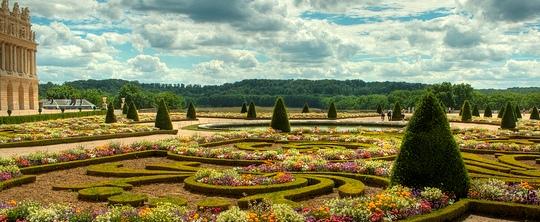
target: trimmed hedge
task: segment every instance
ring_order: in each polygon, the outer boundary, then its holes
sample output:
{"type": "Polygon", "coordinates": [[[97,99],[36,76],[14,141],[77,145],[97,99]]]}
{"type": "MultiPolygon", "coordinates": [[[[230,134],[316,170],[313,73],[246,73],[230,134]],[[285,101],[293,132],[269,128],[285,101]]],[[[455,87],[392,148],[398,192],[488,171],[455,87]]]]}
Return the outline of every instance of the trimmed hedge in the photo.
{"type": "Polygon", "coordinates": [[[196,120],[197,118],[196,111],[194,106],[192,102],[190,102],[188,106],[187,112],[186,114],[186,118],[190,120],[196,120]]]}
{"type": "Polygon", "coordinates": [[[105,163],[113,161],[117,161],[133,159],[158,156],[159,157],[167,157],[167,151],[159,151],[151,150],[149,151],[145,151],[135,152],[104,157],[66,162],[35,166],[27,167],[20,169],[21,173],[26,174],[39,174],[53,171],[58,170],[62,170],[91,165],[96,164],[105,163]]]}
{"type": "Polygon", "coordinates": [[[138,186],[146,184],[161,183],[174,183],[183,182],[185,178],[189,177],[191,174],[184,174],[180,175],[161,175],[145,176],[125,178],[103,181],[96,182],[92,183],[78,184],[73,184],[57,185],[53,186],[53,190],[69,190],[76,191],[88,188],[97,187],[119,187],[125,190],[131,190],[134,186],[138,186]]]}
{"type": "Polygon", "coordinates": [[[140,121],[139,120],[138,112],[135,104],[132,100],[129,105],[130,105],[128,109],[127,118],[132,120],[136,122],[140,121]]]}
{"type": "Polygon", "coordinates": [[[247,208],[251,204],[257,203],[265,199],[270,201],[275,204],[288,204],[295,207],[300,205],[293,200],[298,200],[304,198],[322,194],[331,193],[335,184],[333,180],[316,176],[308,175],[304,175],[298,174],[298,176],[308,179],[309,186],[289,190],[260,194],[249,196],[242,198],[237,201],[238,206],[242,208],[247,208]]]}
{"type": "Polygon", "coordinates": [[[149,131],[130,133],[123,133],[100,135],[91,136],[73,137],[64,138],[30,141],[16,142],[12,143],[8,143],[0,144],[0,148],[26,147],[39,146],[45,146],[50,145],[70,143],[74,143],[98,140],[103,140],[119,138],[133,137],[137,137],[153,135],[162,134],[167,134],[176,135],[178,132],[178,130],[152,130],[154,131],[149,131]]]}
{"type": "Polygon", "coordinates": [[[519,106],[519,105],[516,104],[514,113],[516,118],[519,119],[523,118],[522,117],[521,110],[519,106]]]}
{"type": "Polygon", "coordinates": [[[138,207],[144,205],[144,203],[147,199],[147,196],[144,194],[139,194],[128,192],[124,192],[120,194],[112,196],[108,198],[107,199],[110,205],[129,205],[134,207],[138,207]]]}
{"type": "Polygon", "coordinates": [[[507,105],[503,105],[498,112],[497,118],[502,118],[505,110],[505,106],[507,105]]]}
{"type": "Polygon", "coordinates": [[[492,111],[489,105],[487,105],[484,111],[484,115],[482,116],[487,117],[492,117],[492,111]]]}
{"type": "Polygon", "coordinates": [[[309,113],[310,112],[309,107],[307,102],[306,101],[303,107],[302,112],[303,113],[309,113]]]}
{"type": "Polygon", "coordinates": [[[521,168],[527,169],[530,170],[536,170],[537,168],[533,166],[523,163],[517,160],[534,160],[540,158],[540,155],[502,155],[497,157],[498,160],[503,163],[521,168]]]}
{"type": "Polygon", "coordinates": [[[196,166],[200,166],[200,162],[175,162],[173,163],[165,163],[159,164],[161,163],[155,164],[147,164],[145,168],[148,170],[155,170],[176,171],[196,172],[200,169],[196,166]]]}
{"type": "Polygon", "coordinates": [[[308,184],[308,180],[304,178],[300,177],[295,177],[295,180],[291,182],[279,184],[264,185],[244,186],[232,186],[216,185],[208,184],[197,182],[193,176],[185,179],[184,182],[184,188],[193,191],[210,195],[232,196],[237,197],[241,197],[245,195],[252,195],[264,193],[274,192],[282,190],[294,189],[295,188],[304,187],[308,184]]]}
{"type": "Polygon", "coordinates": [[[358,180],[340,176],[324,175],[318,175],[318,177],[322,177],[331,179],[337,184],[335,185],[340,186],[337,188],[339,196],[343,198],[344,197],[357,197],[363,195],[365,190],[365,186],[362,182],[358,180]]]}
{"type": "Polygon", "coordinates": [[[25,184],[32,183],[36,181],[36,176],[34,175],[23,175],[23,176],[0,182],[0,191],[25,184]]]}
{"type": "Polygon", "coordinates": [[[247,104],[244,102],[242,105],[240,113],[247,113],[248,109],[247,111],[247,104]]]}
{"type": "Polygon", "coordinates": [[[83,189],[78,191],[78,198],[82,200],[95,201],[106,201],[109,197],[117,195],[122,193],[125,191],[121,188],[117,187],[93,187],[91,188],[83,189]]]}
{"type": "Polygon", "coordinates": [[[234,166],[240,166],[259,165],[264,163],[266,161],[260,160],[248,160],[228,159],[224,159],[210,158],[202,157],[188,156],[171,153],[169,153],[167,157],[168,159],[182,161],[192,161],[211,164],[219,165],[234,166]]]}
{"type": "Polygon", "coordinates": [[[0,116],[0,124],[19,124],[23,123],[43,121],[60,119],[75,118],[91,116],[100,115],[105,115],[107,111],[96,111],[74,112],[63,113],[47,114],[34,115],[16,116],[0,116]]]}
{"type": "Polygon", "coordinates": [[[473,108],[472,112],[472,116],[474,116],[479,117],[480,115],[479,110],[477,105],[474,105],[473,108]]]}
{"type": "Polygon", "coordinates": [[[516,119],[515,114],[512,108],[512,106],[510,102],[507,102],[507,104],[504,112],[503,115],[500,126],[503,129],[514,129],[516,126],[516,119]]]}
{"type": "Polygon", "coordinates": [[[209,197],[207,198],[206,198],[197,202],[197,207],[203,209],[214,208],[218,208],[224,210],[226,210],[234,204],[229,200],[224,198],[216,197],[209,197]]]}
{"type": "Polygon", "coordinates": [[[537,107],[536,106],[534,107],[533,108],[530,115],[530,119],[533,120],[540,120],[540,114],[537,107]]]}
{"type": "Polygon", "coordinates": [[[163,99],[161,99],[156,115],[155,120],[155,127],[160,129],[163,130],[172,130],[173,128],[172,122],[170,117],[168,108],[163,99]]]}
{"type": "Polygon", "coordinates": [[[461,110],[461,121],[464,122],[470,122],[472,119],[472,113],[470,104],[468,100],[465,100],[461,110]]]}
{"type": "Polygon", "coordinates": [[[396,102],[393,109],[392,114],[391,120],[394,121],[399,121],[403,120],[403,117],[401,111],[401,107],[399,102],[396,102]]]}
{"type": "Polygon", "coordinates": [[[255,104],[252,102],[250,102],[249,107],[247,113],[247,119],[255,119],[257,118],[255,104]]]}
{"type": "Polygon", "coordinates": [[[331,102],[328,112],[327,116],[329,120],[330,119],[333,120],[337,119],[337,112],[334,102],[331,102]]]}
{"type": "Polygon", "coordinates": [[[161,175],[180,174],[183,172],[173,171],[163,171],[151,170],[141,169],[123,168],[123,165],[120,163],[106,163],[104,164],[96,165],[88,167],[87,171],[87,175],[95,176],[114,177],[135,177],[140,176],[161,175]]]}
{"type": "Polygon", "coordinates": [[[114,113],[114,106],[112,102],[109,102],[107,109],[106,117],[105,119],[105,123],[116,123],[117,121],[117,119],[114,113]]]}

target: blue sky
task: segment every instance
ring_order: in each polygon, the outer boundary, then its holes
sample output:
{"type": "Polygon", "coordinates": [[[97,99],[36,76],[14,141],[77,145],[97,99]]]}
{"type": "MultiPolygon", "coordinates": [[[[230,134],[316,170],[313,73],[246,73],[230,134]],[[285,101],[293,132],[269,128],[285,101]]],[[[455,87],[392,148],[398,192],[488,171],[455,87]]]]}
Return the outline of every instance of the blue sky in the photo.
{"type": "Polygon", "coordinates": [[[220,84],[250,78],[360,79],[368,81],[401,81],[431,83],[446,81],[458,83],[467,82],[478,88],[495,88],[540,86],[540,1],[518,0],[431,0],[417,1],[387,0],[252,0],[87,0],[83,1],[61,0],[19,0],[21,6],[30,8],[38,43],[38,73],[41,82],[59,82],[90,78],[97,79],[118,78],[148,82],[199,84],[220,84]]]}

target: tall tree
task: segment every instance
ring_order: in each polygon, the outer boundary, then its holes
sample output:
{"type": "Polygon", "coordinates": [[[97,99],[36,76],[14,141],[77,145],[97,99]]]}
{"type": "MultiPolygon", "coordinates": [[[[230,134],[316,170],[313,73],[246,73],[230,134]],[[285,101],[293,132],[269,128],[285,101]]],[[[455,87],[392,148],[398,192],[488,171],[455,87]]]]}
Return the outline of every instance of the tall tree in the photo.
{"type": "Polygon", "coordinates": [[[287,110],[283,100],[280,96],[276,101],[273,111],[273,113],[270,126],[274,129],[283,132],[289,132],[291,131],[288,114],[287,115],[287,110]]]}
{"type": "Polygon", "coordinates": [[[439,188],[446,192],[453,193],[459,198],[467,196],[469,185],[469,177],[459,150],[459,148],[453,136],[445,113],[439,102],[433,94],[429,93],[422,98],[409,122],[401,144],[400,151],[392,168],[391,177],[391,185],[400,184],[406,186],[419,188],[428,187],[434,187],[439,188]]]}

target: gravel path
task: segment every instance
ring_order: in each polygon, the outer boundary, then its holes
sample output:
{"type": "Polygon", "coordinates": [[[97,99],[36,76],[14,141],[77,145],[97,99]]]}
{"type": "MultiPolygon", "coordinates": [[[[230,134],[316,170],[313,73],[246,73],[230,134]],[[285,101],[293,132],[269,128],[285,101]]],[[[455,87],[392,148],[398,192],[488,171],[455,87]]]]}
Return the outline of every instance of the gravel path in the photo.
{"type": "MultiPolygon", "coordinates": [[[[119,143],[128,144],[139,141],[153,141],[176,137],[173,135],[150,135],[152,136],[133,137],[114,139],[83,142],[75,143],[50,145],[46,146],[34,147],[8,148],[0,149],[0,157],[7,157],[15,155],[23,155],[39,151],[56,152],[82,146],[86,148],[90,148],[107,144],[112,142],[119,143]]],[[[189,136],[197,134],[206,136],[214,134],[217,132],[209,131],[201,131],[180,129],[183,127],[195,124],[216,123],[241,122],[253,122],[253,120],[230,119],[212,118],[199,118],[199,121],[185,121],[173,122],[174,128],[179,130],[177,136],[189,136]]],[[[461,123],[451,123],[451,127],[466,128],[484,128],[494,130],[500,128],[497,126],[481,124],[461,123]]],[[[362,118],[342,119],[345,120],[374,121],[380,121],[380,117],[366,117],[362,118]]],[[[146,125],[153,125],[153,123],[143,123],[146,125]]],[[[265,122],[269,120],[261,120],[265,122]]]]}

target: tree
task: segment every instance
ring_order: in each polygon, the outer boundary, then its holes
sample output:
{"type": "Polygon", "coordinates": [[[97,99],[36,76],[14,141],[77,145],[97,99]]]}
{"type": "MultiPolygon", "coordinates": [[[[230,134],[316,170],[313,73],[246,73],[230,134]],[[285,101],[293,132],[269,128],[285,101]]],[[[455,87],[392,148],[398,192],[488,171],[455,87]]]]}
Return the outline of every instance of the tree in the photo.
{"type": "Polygon", "coordinates": [[[328,112],[327,117],[328,115],[328,119],[337,119],[337,112],[334,102],[331,102],[328,112]]]}
{"type": "Polygon", "coordinates": [[[519,105],[516,104],[515,109],[515,115],[516,119],[521,119],[522,117],[521,110],[519,106],[519,105]]]}
{"type": "Polygon", "coordinates": [[[540,120],[540,115],[537,107],[536,106],[534,107],[533,108],[530,115],[530,119],[533,120],[540,120]]]}
{"type": "Polygon", "coordinates": [[[500,127],[503,129],[514,129],[516,126],[516,120],[515,115],[513,111],[512,106],[510,102],[507,102],[504,113],[502,118],[500,127]]]}
{"type": "Polygon", "coordinates": [[[270,126],[274,129],[283,132],[289,132],[291,131],[290,126],[289,119],[285,105],[283,99],[280,97],[278,97],[275,104],[273,111],[273,113],[270,126]]]}
{"type": "Polygon", "coordinates": [[[106,117],[105,119],[105,123],[116,123],[117,121],[116,117],[114,113],[114,107],[112,102],[109,102],[107,109],[106,117]]]}
{"type": "Polygon", "coordinates": [[[161,99],[161,100],[158,107],[156,116],[155,121],[155,127],[160,129],[163,130],[172,130],[173,128],[172,121],[171,121],[168,108],[165,102],[165,100],[161,99]]]}
{"type": "Polygon", "coordinates": [[[390,120],[395,121],[399,121],[403,119],[403,117],[401,113],[401,106],[399,102],[396,102],[394,105],[394,107],[392,113],[392,119],[390,120]]]}
{"type": "Polygon", "coordinates": [[[139,119],[137,108],[133,100],[131,100],[129,104],[130,105],[128,109],[128,111],[127,118],[132,120],[136,122],[140,120],[139,119]]]}
{"type": "Polygon", "coordinates": [[[162,100],[164,100],[168,107],[168,108],[173,109],[181,109],[185,106],[185,102],[183,97],[175,94],[171,92],[162,92],[155,95],[156,107],[159,107],[161,99],[162,100]]]}
{"type": "Polygon", "coordinates": [[[484,117],[492,117],[492,111],[489,105],[488,104],[485,108],[484,113],[484,117]]]}
{"type": "Polygon", "coordinates": [[[461,117],[461,121],[464,122],[468,122],[472,120],[472,114],[470,104],[468,100],[465,100],[462,107],[461,112],[462,113],[461,117]]]}
{"type": "Polygon", "coordinates": [[[256,119],[257,117],[256,110],[254,102],[250,102],[247,114],[247,119],[256,119]]]}
{"type": "Polygon", "coordinates": [[[383,110],[382,111],[382,106],[379,104],[378,103],[376,110],[376,111],[378,114],[382,114],[383,110]]]}
{"type": "Polygon", "coordinates": [[[187,119],[194,120],[196,120],[197,119],[196,115],[196,111],[194,106],[192,102],[190,102],[187,110],[187,114],[186,115],[187,119]]]}
{"type": "Polygon", "coordinates": [[[239,113],[246,113],[247,111],[247,104],[244,102],[242,105],[241,112],[239,113]]]}
{"type": "Polygon", "coordinates": [[[129,99],[126,98],[125,102],[124,100],[124,104],[122,108],[122,114],[127,115],[129,111],[129,99]]]}
{"type": "Polygon", "coordinates": [[[479,106],[475,105],[474,104],[472,112],[472,116],[474,116],[479,117],[480,115],[478,108],[478,107],[479,106]]]}
{"type": "Polygon", "coordinates": [[[405,186],[418,188],[429,187],[435,187],[447,192],[455,194],[459,198],[466,197],[468,190],[470,180],[457,144],[454,139],[445,113],[439,102],[433,94],[427,93],[418,104],[414,114],[409,122],[401,144],[400,151],[394,163],[391,174],[391,185],[395,185],[400,184],[405,186]]]}
{"type": "Polygon", "coordinates": [[[505,110],[505,106],[502,106],[499,111],[497,117],[498,118],[502,118],[505,110]]]}
{"type": "Polygon", "coordinates": [[[302,110],[302,113],[309,113],[310,111],[309,112],[309,107],[307,102],[305,102],[302,110]]]}

